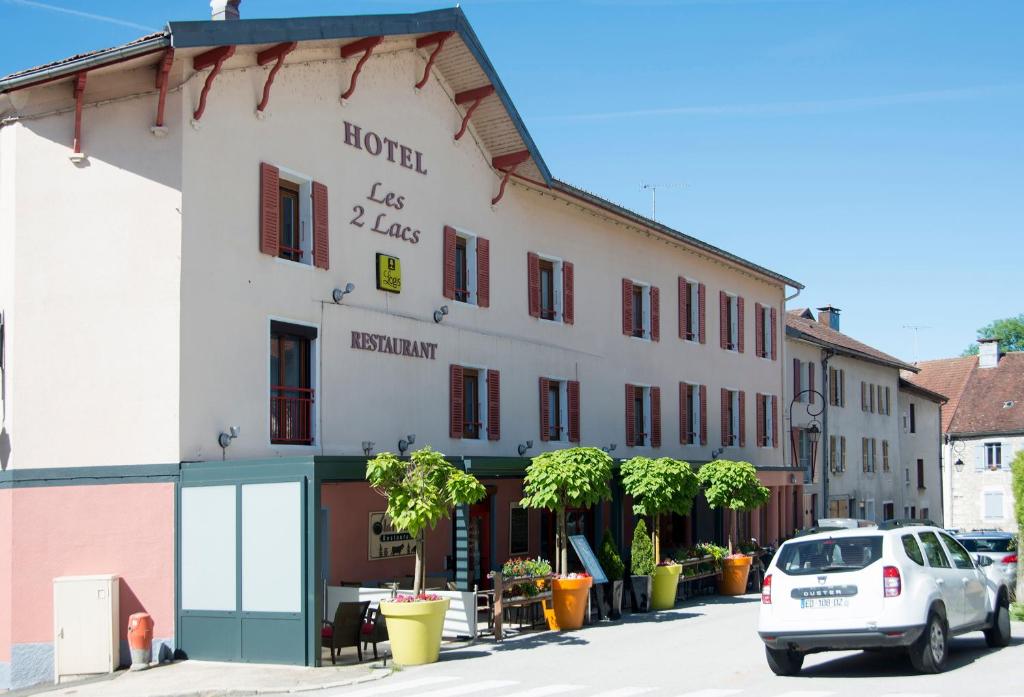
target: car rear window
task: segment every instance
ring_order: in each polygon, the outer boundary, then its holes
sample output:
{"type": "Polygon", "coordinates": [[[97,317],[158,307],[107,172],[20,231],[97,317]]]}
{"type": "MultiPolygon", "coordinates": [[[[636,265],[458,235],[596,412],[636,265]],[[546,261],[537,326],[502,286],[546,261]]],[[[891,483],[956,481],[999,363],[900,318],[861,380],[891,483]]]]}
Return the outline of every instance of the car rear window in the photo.
{"type": "Polygon", "coordinates": [[[904,549],[908,557],[917,564],[924,567],[924,558],[921,549],[916,539],[913,535],[907,534],[909,535],[903,535],[901,539],[904,549]]]}
{"type": "Polygon", "coordinates": [[[974,553],[983,552],[990,552],[1001,553],[1013,551],[1013,541],[1011,537],[1003,538],[999,537],[995,538],[981,538],[957,537],[956,539],[970,552],[974,553]]]}
{"type": "Polygon", "coordinates": [[[789,575],[804,575],[855,571],[865,568],[879,559],[882,551],[882,536],[878,535],[847,537],[788,542],[780,549],[776,563],[780,570],[789,575]]]}

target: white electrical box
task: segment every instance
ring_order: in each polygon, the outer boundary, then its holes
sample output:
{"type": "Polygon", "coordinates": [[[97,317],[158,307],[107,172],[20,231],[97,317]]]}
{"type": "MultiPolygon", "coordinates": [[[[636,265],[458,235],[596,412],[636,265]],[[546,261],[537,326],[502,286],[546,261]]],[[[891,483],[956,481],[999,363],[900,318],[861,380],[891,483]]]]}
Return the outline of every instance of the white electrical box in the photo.
{"type": "Polygon", "coordinates": [[[63,576],[54,579],[54,652],[55,682],[59,683],[69,677],[113,672],[120,665],[119,577],[115,575],[63,576]]]}

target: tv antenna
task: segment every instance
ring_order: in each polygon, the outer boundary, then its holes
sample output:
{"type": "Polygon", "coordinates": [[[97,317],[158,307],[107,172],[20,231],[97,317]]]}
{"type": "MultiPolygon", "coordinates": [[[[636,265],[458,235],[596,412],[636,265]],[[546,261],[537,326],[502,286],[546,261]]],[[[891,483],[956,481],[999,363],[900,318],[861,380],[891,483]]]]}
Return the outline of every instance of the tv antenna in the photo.
{"type": "Polygon", "coordinates": [[[933,328],[931,326],[921,325],[903,325],[903,329],[908,329],[913,331],[914,339],[914,362],[915,364],[919,361],[918,350],[918,339],[919,331],[933,328]]]}
{"type": "Polygon", "coordinates": [[[681,188],[686,185],[682,183],[655,184],[642,182],[640,186],[640,190],[650,190],[652,195],[652,212],[651,219],[656,221],[656,193],[658,189],[675,188],[681,188]]]}

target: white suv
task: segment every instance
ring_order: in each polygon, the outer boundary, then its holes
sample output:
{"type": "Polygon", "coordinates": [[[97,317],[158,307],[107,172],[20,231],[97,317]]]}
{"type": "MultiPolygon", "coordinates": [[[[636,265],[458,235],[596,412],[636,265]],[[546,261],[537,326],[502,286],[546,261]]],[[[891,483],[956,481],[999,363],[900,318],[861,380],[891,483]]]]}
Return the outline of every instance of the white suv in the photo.
{"type": "Polygon", "coordinates": [[[915,668],[924,672],[941,672],[947,659],[949,636],[982,629],[989,647],[1007,646],[1010,639],[1009,590],[1002,580],[989,578],[981,568],[992,562],[984,557],[974,558],[943,529],[920,525],[888,529],[884,524],[876,529],[865,528],[820,532],[799,537],[783,543],[767,569],[763,585],[758,630],[765,644],[768,664],[777,675],[793,675],[800,671],[805,654],[819,651],[906,647],[915,668]]]}

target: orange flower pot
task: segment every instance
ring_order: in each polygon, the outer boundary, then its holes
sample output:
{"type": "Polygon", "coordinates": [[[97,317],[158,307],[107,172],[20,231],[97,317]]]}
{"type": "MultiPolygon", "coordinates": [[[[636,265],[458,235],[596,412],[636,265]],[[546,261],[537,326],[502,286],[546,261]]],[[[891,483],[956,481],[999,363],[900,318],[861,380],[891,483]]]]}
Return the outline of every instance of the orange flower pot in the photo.
{"type": "Polygon", "coordinates": [[[589,600],[589,592],[592,585],[592,577],[570,579],[553,579],[552,584],[552,598],[551,607],[545,606],[545,616],[548,621],[549,628],[556,630],[576,630],[582,627],[589,600]]]}
{"type": "Polygon", "coordinates": [[[746,555],[735,555],[722,558],[722,577],[720,585],[720,594],[725,595],[743,595],[746,591],[748,579],[752,558],[746,555]]]}

